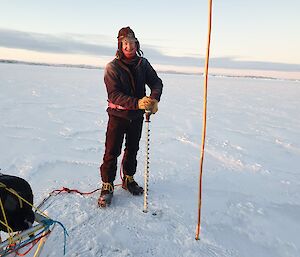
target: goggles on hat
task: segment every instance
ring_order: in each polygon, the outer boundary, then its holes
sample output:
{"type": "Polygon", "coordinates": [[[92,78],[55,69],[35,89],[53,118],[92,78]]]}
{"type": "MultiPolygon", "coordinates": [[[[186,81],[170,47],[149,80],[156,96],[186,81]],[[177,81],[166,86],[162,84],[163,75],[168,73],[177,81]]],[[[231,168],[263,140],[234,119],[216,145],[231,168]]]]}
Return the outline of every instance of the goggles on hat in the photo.
{"type": "Polygon", "coordinates": [[[137,40],[134,35],[133,33],[128,33],[127,35],[123,35],[118,37],[119,42],[120,41],[127,40],[129,42],[137,42],[137,40]]]}

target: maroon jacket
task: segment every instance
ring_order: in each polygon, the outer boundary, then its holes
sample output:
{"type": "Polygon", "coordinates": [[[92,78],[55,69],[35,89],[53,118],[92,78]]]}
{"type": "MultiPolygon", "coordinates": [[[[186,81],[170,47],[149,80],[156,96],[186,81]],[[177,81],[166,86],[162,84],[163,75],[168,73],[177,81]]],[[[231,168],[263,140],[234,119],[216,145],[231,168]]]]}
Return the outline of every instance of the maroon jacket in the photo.
{"type": "Polygon", "coordinates": [[[131,120],[143,116],[144,111],[138,109],[138,100],[142,98],[146,95],[146,84],[148,85],[151,91],[150,97],[159,101],[161,96],[163,87],[162,80],[158,77],[156,72],[146,58],[138,57],[129,63],[116,58],[106,65],[104,77],[104,81],[106,85],[108,96],[108,101],[114,104],[123,107],[118,109],[108,107],[107,112],[112,115],[131,120]]]}

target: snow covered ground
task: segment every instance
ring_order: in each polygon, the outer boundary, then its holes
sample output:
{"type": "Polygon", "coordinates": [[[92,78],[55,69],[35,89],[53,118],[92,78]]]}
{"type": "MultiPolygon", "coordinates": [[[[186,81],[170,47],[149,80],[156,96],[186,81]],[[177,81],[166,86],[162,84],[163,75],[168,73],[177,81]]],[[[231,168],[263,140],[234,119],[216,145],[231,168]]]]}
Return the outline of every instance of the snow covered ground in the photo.
{"type": "MultiPolygon", "coordinates": [[[[158,113],[152,117],[151,128],[149,201],[149,213],[143,213],[143,198],[130,195],[119,187],[116,188],[112,205],[106,209],[99,209],[96,204],[99,193],[84,197],[76,194],[64,194],[51,198],[45,207],[50,217],[60,221],[65,225],[69,233],[66,256],[159,257],[171,256],[218,257],[300,257],[300,172],[299,168],[300,150],[300,83],[291,81],[211,77],[209,81],[207,139],[203,183],[202,226],[201,241],[195,240],[202,117],[202,94],[203,80],[200,76],[160,74],[165,86],[158,113]]],[[[31,184],[35,197],[35,204],[39,204],[50,191],[64,187],[74,188],[86,192],[100,187],[99,167],[103,154],[107,118],[106,109],[106,93],[103,81],[103,70],[47,67],[12,64],[0,64],[0,150],[0,166],[2,172],[23,177],[31,184]]],[[[42,256],[63,256],[63,231],[57,226],[47,242],[42,256]]],[[[143,185],[145,141],[143,136],[140,147],[138,172],[135,178],[143,185]]],[[[118,175],[116,183],[121,182],[118,175]]]]}

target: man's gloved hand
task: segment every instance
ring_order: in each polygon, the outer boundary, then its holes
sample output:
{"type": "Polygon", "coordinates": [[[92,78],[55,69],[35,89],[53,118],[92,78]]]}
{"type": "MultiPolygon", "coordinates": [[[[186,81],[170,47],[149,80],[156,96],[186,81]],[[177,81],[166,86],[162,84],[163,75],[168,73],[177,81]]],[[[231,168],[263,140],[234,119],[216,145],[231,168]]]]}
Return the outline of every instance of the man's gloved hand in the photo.
{"type": "Polygon", "coordinates": [[[151,108],[151,113],[154,114],[158,111],[158,101],[156,99],[152,99],[153,105],[152,110],[151,108]]]}
{"type": "Polygon", "coordinates": [[[153,100],[149,97],[148,96],[144,96],[143,98],[138,100],[138,108],[144,110],[150,110],[152,109],[154,104],[153,100]]]}

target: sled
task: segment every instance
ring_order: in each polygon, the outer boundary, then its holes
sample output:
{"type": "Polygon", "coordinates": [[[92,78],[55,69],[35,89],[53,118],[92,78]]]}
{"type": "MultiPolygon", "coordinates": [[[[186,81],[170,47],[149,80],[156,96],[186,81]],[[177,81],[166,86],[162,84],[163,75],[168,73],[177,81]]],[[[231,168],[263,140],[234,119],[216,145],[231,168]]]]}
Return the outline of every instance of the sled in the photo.
{"type": "Polygon", "coordinates": [[[54,227],[54,221],[40,214],[35,213],[35,221],[33,226],[23,231],[11,233],[9,234],[7,239],[0,244],[0,256],[16,256],[22,248],[27,248],[20,254],[24,255],[34,248],[36,248],[33,256],[36,257],[40,256],[44,245],[46,241],[54,227]]]}

